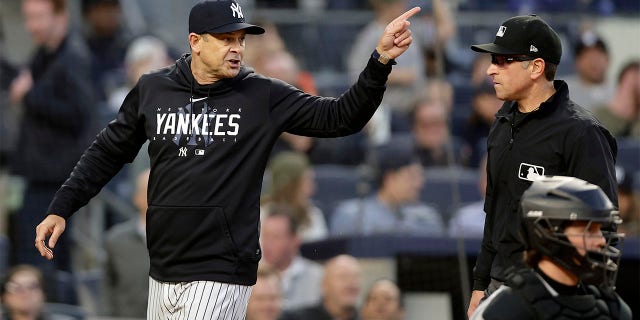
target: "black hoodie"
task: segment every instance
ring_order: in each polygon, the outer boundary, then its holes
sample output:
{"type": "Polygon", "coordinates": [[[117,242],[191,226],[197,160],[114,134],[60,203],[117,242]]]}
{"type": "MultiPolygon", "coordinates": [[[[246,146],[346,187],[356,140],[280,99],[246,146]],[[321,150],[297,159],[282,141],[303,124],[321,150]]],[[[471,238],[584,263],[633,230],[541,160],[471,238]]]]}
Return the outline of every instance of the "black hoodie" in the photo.
{"type": "Polygon", "coordinates": [[[356,83],[338,98],[311,96],[281,81],[256,74],[244,67],[236,78],[220,80],[210,85],[200,85],[194,80],[190,68],[191,56],[186,54],[172,66],[142,77],[126,98],[116,118],[97,137],[81,158],[68,179],[54,197],[48,212],[67,218],[86,203],[128,162],[132,161],[145,141],[150,140],[148,151],[151,161],[151,172],[148,192],[147,241],[150,257],[150,276],[159,281],[189,281],[204,280],[247,285],[255,284],[257,266],[261,253],[259,242],[259,201],[263,174],[272,146],[282,132],[317,137],[335,137],[348,135],[360,131],[371,117],[381,101],[391,66],[381,64],[372,58],[356,83]]]}

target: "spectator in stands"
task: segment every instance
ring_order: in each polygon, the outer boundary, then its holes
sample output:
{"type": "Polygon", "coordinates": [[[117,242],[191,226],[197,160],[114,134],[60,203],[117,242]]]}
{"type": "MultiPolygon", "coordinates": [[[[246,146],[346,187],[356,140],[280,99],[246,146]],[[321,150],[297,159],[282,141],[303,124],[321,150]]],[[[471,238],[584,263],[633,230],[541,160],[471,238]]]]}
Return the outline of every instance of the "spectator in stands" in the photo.
{"type": "Polygon", "coordinates": [[[243,59],[246,65],[252,67],[260,63],[258,60],[260,60],[262,55],[269,55],[273,52],[287,50],[285,43],[276,25],[272,21],[256,19],[255,24],[261,26],[265,29],[265,33],[261,37],[257,37],[246,44],[246,48],[243,59]]]}
{"type": "Polygon", "coordinates": [[[279,320],[282,310],[282,291],[279,273],[267,263],[261,262],[258,267],[256,284],[252,288],[251,296],[250,296],[247,308],[246,320],[279,320]]]}
{"type": "Polygon", "coordinates": [[[26,0],[21,2],[25,25],[37,49],[29,64],[12,83],[9,94],[11,104],[21,108],[22,118],[18,140],[19,148],[12,154],[11,172],[26,179],[27,188],[24,195],[23,207],[14,215],[12,231],[13,262],[30,264],[39,267],[45,276],[49,298],[59,302],[76,303],[76,294],[73,288],[57,290],[55,269],[70,272],[71,264],[69,236],[64,234],[56,247],[58,251],[57,258],[51,263],[43,260],[39,253],[34,251],[33,231],[47,210],[48,203],[74,166],[95,133],[93,127],[93,114],[96,110],[90,75],[91,59],[87,45],[79,34],[71,30],[66,0],[26,0]]]}
{"type": "MultiPolygon", "coordinates": [[[[14,152],[15,145],[18,128],[18,110],[9,107],[9,89],[12,82],[18,74],[18,70],[17,66],[7,60],[3,54],[5,49],[3,43],[3,36],[0,30],[0,178],[2,177],[7,165],[10,154],[14,152]]],[[[0,207],[0,211],[5,208],[0,207]]]]}
{"type": "Polygon", "coordinates": [[[287,310],[312,305],[320,301],[320,285],[323,271],[320,265],[301,256],[300,251],[301,240],[299,234],[297,221],[293,218],[295,209],[285,204],[270,203],[265,210],[267,214],[261,219],[260,240],[264,261],[274,267],[280,274],[283,300],[282,305],[283,310],[287,310]]]}
{"type": "Polygon", "coordinates": [[[626,170],[620,166],[616,166],[616,176],[618,183],[618,193],[619,215],[623,222],[618,227],[618,231],[627,235],[635,237],[640,236],[640,202],[639,197],[634,188],[634,180],[633,173],[626,170]]]}
{"type": "Polygon", "coordinates": [[[462,127],[460,137],[462,138],[464,146],[462,159],[465,159],[465,165],[472,167],[478,167],[483,154],[486,152],[486,138],[488,137],[491,126],[496,118],[495,115],[502,105],[502,101],[496,97],[494,88],[492,84],[483,83],[475,88],[471,102],[471,113],[462,127]]]}
{"type": "MultiPolygon", "coordinates": [[[[433,100],[442,106],[445,110],[447,115],[452,113],[454,106],[454,100],[455,96],[454,89],[451,83],[443,79],[430,79],[429,81],[420,92],[416,94],[419,101],[424,100],[433,100]]],[[[413,109],[408,114],[401,114],[393,113],[391,120],[391,128],[392,134],[400,134],[412,131],[413,124],[413,109]]],[[[412,107],[415,108],[416,102],[415,100],[412,107]]]]}
{"type": "Polygon", "coordinates": [[[455,54],[455,48],[449,40],[453,38],[456,34],[456,22],[450,6],[452,2],[440,0],[430,0],[426,1],[422,0],[413,0],[408,3],[422,3],[425,7],[425,13],[422,20],[417,20],[416,32],[416,36],[420,41],[423,56],[425,60],[425,73],[427,77],[436,79],[443,79],[452,68],[456,68],[457,60],[450,55],[455,54]]]}
{"type": "MultiPolygon", "coordinates": [[[[275,155],[270,161],[268,168],[269,182],[266,193],[262,200],[263,206],[273,203],[287,204],[293,209],[292,216],[298,228],[298,232],[300,237],[303,242],[319,240],[326,238],[328,234],[328,230],[325,218],[323,212],[311,202],[312,197],[315,190],[315,181],[314,174],[307,157],[303,154],[298,152],[285,151],[275,155]]],[[[268,210],[261,210],[264,214],[268,210]]]]}
{"type": "Polygon", "coordinates": [[[602,38],[592,31],[588,30],[583,32],[574,48],[574,58],[575,74],[567,77],[565,79],[571,91],[571,99],[578,104],[589,110],[593,110],[597,106],[603,105],[607,103],[613,95],[614,89],[610,82],[605,78],[610,64],[610,56],[606,44],[602,38]]]}
{"type": "Polygon", "coordinates": [[[614,95],[605,105],[595,108],[594,112],[596,116],[611,132],[615,137],[629,137],[640,138],[640,60],[633,60],[624,65],[619,73],[618,80],[614,95]]]}
{"type": "Polygon", "coordinates": [[[105,102],[108,98],[109,92],[123,84],[126,80],[124,72],[124,60],[126,51],[132,38],[132,36],[125,27],[122,17],[122,10],[119,0],[82,0],[81,3],[84,24],[86,28],[85,37],[92,55],[92,76],[94,80],[95,91],[99,100],[105,102]]]}
{"type": "Polygon", "coordinates": [[[402,294],[396,283],[388,279],[380,279],[375,281],[366,295],[365,300],[360,312],[361,320],[400,320],[404,319],[405,312],[402,298],[402,294]]]}
{"type": "MultiPolygon", "coordinates": [[[[388,78],[386,91],[381,105],[407,115],[411,106],[411,99],[423,86],[426,80],[424,60],[421,49],[420,39],[415,37],[415,44],[407,49],[403,56],[399,58],[388,78]]],[[[348,57],[347,64],[350,78],[355,80],[364,66],[363,58],[371,54],[371,48],[375,47],[378,40],[378,36],[384,29],[387,24],[404,11],[407,5],[406,0],[368,0],[374,11],[375,19],[368,24],[358,35],[354,42],[348,57]]],[[[416,24],[417,19],[411,22],[416,24]]]]}
{"type": "Polygon", "coordinates": [[[308,72],[300,69],[298,62],[292,54],[285,48],[273,48],[265,50],[261,48],[255,47],[255,50],[260,50],[260,54],[254,57],[251,65],[255,70],[258,73],[284,81],[296,87],[309,94],[317,95],[318,93],[312,75],[308,72]]]}
{"type": "Polygon", "coordinates": [[[361,267],[357,259],[349,255],[339,255],[327,261],[325,265],[325,271],[321,286],[322,296],[322,302],[317,305],[284,312],[282,320],[297,320],[301,319],[310,320],[354,320],[359,319],[358,315],[357,306],[358,298],[361,292],[362,280],[362,272],[361,267]]]}
{"type": "Polygon", "coordinates": [[[427,96],[431,97],[435,100],[439,101],[444,107],[447,113],[451,113],[453,109],[455,100],[455,92],[452,84],[444,79],[431,79],[425,86],[424,91],[427,96]]]}
{"type": "Polygon", "coordinates": [[[419,195],[424,182],[423,169],[413,152],[409,144],[393,143],[377,148],[375,158],[377,192],[362,199],[351,199],[340,202],[332,215],[330,227],[331,236],[345,236],[361,234],[414,234],[439,236],[443,233],[444,227],[441,216],[435,209],[420,202],[419,195]]]}
{"type": "Polygon", "coordinates": [[[423,167],[432,167],[453,165],[458,164],[462,161],[460,157],[460,143],[458,139],[450,134],[449,121],[449,113],[442,102],[429,96],[425,96],[420,98],[416,103],[414,108],[411,114],[412,118],[412,135],[414,142],[414,150],[423,167]]]}
{"type": "Polygon", "coordinates": [[[132,89],[142,75],[151,71],[170,65],[172,62],[169,53],[169,49],[163,41],[153,36],[142,36],[132,40],[127,48],[124,59],[124,63],[126,76],[126,82],[119,87],[109,93],[108,101],[111,113],[116,114],[129,91],[132,89]]]}
{"type": "Polygon", "coordinates": [[[478,188],[482,197],[482,200],[467,204],[457,210],[451,218],[449,222],[448,233],[450,237],[457,237],[476,238],[481,239],[483,235],[484,225],[486,215],[484,211],[484,201],[486,190],[487,181],[486,162],[486,152],[478,169],[479,175],[478,188]]]}
{"type": "Polygon", "coordinates": [[[307,93],[316,95],[318,92],[312,74],[300,66],[298,60],[290,53],[285,44],[276,25],[269,21],[261,21],[256,24],[261,25],[265,28],[265,34],[248,43],[244,58],[245,64],[254,68],[256,72],[282,80],[297,87],[307,93]]]}
{"type": "Polygon", "coordinates": [[[105,246],[106,260],[104,270],[104,280],[102,297],[105,302],[105,315],[115,317],[146,318],[149,282],[148,278],[149,270],[149,261],[146,243],[146,229],[147,194],[149,175],[149,169],[141,173],[136,179],[134,195],[132,200],[137,210],[136,214],[128,221],[113,226],[107,233],[105,239],[105,246]]]}
{"type": "Polygon", "coordinates": [[[45,309],[47,299],[43,289],[44,281],[42,274],[38,268],[30,265],[16,265],[9,270],[2,284],[1,292],[0,315],[0,319],[17,320],[67,320],[72,319],[67,316],[53,313],[45,309]]]}

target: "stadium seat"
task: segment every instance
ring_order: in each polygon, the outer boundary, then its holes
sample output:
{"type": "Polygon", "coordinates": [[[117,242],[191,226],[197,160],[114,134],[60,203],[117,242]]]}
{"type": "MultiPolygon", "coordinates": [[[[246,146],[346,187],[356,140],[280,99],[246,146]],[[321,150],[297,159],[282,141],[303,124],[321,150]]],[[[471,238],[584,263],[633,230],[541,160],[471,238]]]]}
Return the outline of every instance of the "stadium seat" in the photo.
{"type": "Polygon", "coordinates": [[[45,313],[49,314],[53,319],[62,318],[72,320],[83,320],[87,319],[87,312],[81,307],[74,305],[58,303],[46,303],[44,309],[45,307],[45,313]]]}
{"type": "Polygon", "coordinates": [[[104,270],[100,268],[93,268],[95,269],[85,270],[77,272],[75,276],[77,284],[77,289],[80,296],[85,300],[81,300],[83,306],[87,307],[88,310],[93,310],[98,311],[102,307],[102,303],[104,303],[104,298],[102,295],[104,289],[102,287],[104,279],[104,270]]]}
{"type": "Polygon", "coordinates": [[[630,172],[636,172],[640,171],[640,140],[632,138],[619,138],[617,141],[618,145],[618,149],[617,164],[620,165],[630,172]]]}
{"type": "Polygon", "coordinates": [[[314,166],[316,186],[316,191],[313,196],[314,204],[320,208],[323,212],[327,221],[330,221],[330,217],[336,205],[341,201],[348,199],[355,198],[361,195],[367,195],[372,193],[370,186],[364,177],[362,170],[357,167],[340,165],[328,165],[318,165],[314,166]]]}
{"type": "Polygon", "coordinates": [[[464,204],[481,200],[482,198],[479,191],[478,184],[479,175],[476,169],[455,166],[453,167],[441,167],[427,168],[425,171],[425,180],[420,197],[422,201],[437,208],[443,216],[444,221],[448,221],[454,211],[464,204]]]}

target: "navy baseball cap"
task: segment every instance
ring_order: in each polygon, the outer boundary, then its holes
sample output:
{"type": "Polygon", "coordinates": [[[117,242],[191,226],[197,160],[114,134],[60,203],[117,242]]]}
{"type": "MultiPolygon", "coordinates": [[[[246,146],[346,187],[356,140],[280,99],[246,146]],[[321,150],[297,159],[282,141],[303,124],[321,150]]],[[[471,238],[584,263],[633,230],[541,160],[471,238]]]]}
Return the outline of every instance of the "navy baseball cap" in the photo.
{"type": "Polygon", "coordinates": [[[201,1],[192,7],[189,17],[189,33],[203,34],[206,33],[226,33],[244,29],[249,34],[261,34],[265,32],[263,28],[259,26],[246,23],[241,7],[236,1],[220,0],[222,1],[209,0],[207,1],[201,1]]]}
{"type": "Polygon", "coordinates": [[[588,49],[593,48],[597,49],[608,55],[608,50],[606,45],[602,38],[598,36],[598,35],[591,31],[586,31],[588,32],[583,33],[574,48],[574,56],[579,56],[580,54],[588,49]]]}
{"type": "Polygon", "coordinates": [[[504,55],[525,55],[535,58],[541,58],[549,63],[559,64],[562,56],[562,48],[560,39],[557,33],[543,20],[536,15],[515,16],[502,23],[497,32],[493,43],[471,45],[473,51],[504,55]]]}

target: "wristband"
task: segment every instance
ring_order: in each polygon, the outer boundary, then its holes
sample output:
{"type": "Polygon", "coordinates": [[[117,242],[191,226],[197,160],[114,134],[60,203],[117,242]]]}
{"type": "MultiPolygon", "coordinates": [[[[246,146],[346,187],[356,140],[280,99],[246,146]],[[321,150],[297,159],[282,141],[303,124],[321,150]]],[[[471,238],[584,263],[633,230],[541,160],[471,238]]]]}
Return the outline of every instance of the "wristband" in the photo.
{"type": "Polygon", "coordinates": [[[385,65],[391,63],[391,65],[395,65],[396,63],[394,59],[392,59],[387,55],[383,53],[384,54],[380,54],[377,50],[378,49],[374,49],[373,54],[372,52],[372,57],[379,62],[385,65]]]}

